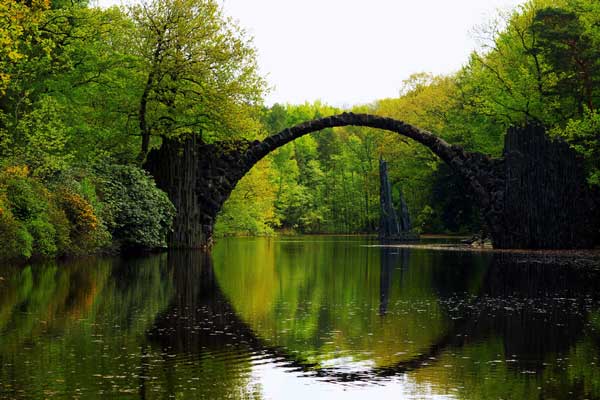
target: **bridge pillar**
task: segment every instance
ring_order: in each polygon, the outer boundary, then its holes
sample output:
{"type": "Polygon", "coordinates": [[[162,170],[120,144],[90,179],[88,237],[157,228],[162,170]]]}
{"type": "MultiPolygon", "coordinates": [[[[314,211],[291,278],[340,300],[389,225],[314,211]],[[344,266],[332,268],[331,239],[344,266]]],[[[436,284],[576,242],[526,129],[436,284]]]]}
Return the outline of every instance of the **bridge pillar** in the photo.
{"type": "Polygon", "coordinates": [[[246,173],[248,168],[241,162],[243,148],[249,146],[248,142],[205,144],[194,135],[184,141],[164,139],[161,147],[150,152],[144,167],[155,179],[157,186],[166,192],[176,208],[177,212],[173,226],[173,231],[168,235],[168,248],[209,249],[213,242],[213,231],[217,216],[223,204],[229,197],[238,180],[246,173]]]}
{"type": "Polygon", "coordinates": [[[496,248],[550,249],[571,248],[590,248],[598,243],[599,226],[597,196],[587,183],[583,159],[563,141],[550,139],[541,125],[528,125],[530,126],[509,129],[505,137],[505,143],[502,173],[504,177],[504,185],[499,193],[496,206],[498,210],[492,222],[494,226],[493,243],[496,248]]]}

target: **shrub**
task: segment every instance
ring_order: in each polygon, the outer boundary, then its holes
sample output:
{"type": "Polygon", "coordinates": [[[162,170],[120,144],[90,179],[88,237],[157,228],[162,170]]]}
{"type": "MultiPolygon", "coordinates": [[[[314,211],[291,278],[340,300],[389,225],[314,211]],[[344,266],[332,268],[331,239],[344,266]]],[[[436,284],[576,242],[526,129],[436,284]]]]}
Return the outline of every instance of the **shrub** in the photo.
{"type": "Polygon", "coordinates": [[[48,203],[47,196],[42,185],[30,178],[17,176],[8,176],[5,182],[6,195],[12,211],[16,218],[23,221],[35,218],[46,211],[48,203]]]}
{"type": "Polygon", "coordinates": [[[6,206],[6,201],[0,200],[0,241],[2,244],[0,247],[0,259],[8,259],[27,258],[31,256],[32,252],[32,245],[33,239],[26,229],[20,222],[15,219],[13,214],[6,206]]]}
{"type": "Polygon", "coordinates": [[[166,236],[170,229],[175,210],[165,193],[158,189],[148,174],[138,168],[127,166],[105,166],[99,169],[99,176],[90,175],[88,171],[66,171],[56,176],[52,183],[43,183],[37,178],[30,176],[29,167],[13,166],[0,170],[0,259],[27,258],[34,256],[47,257],[61,255],[90,253],[110,244],[112,232],[117,243],[125,247],[146,248],[157,248],[166,247],[166,236]]]}
{"type": "MultiPolygon", "coordinates": [[[[53,195],[38,179],[29,176],[29,168],[20,166],[6,168],[0,172],[0,194],[2,214],[0,218],[0,238],[6,247],[0,251],[0,258],[28,258],[32,256],[49,257],[59,255],[90,253],[110,242],[110,235],[90,203],[84,197],[65,186],[52,186],[53,195]]],[[[91,193],[93,186],[87,185],[86,190],[91,193]]],[[[75,182],[74,187],[79,187],[75,182]]]]}
{"type": "Polygon", "coordinates": [[[99,168],[98,172],[101,177],[97,185],[103,205],[102,215],[114,239],[118,240],[123,247],[136,248],[163,248],[167,246],[166,237],[171,228],[175,209],[165,193],[157,188],[152,178],[144,171],[133,166],[115,165],[106,165],[99,168]]]}
{"type": "Polygon", "coordinates": [[[28,177],[29,169],[25,166],[11,166],[0,172],[0,238],[2,245],[0,251],[0,258],[5,259],[28,258],[33,255],[33,245],[34,239],[26,227],[26,222],[35,216],[42,214],[47,207],[46,194],[41,185],[38,185],[28,177]]]}
{"type": "Polygon", "coordinates": [[[53,225],[45,219],[40,218],[31,220],[26,224],[28,232],[30,233],[33,238],[33,254],[47,257],[56,255],[58,251],[56,243],[56,231],[53,225]]]}
{"type": "Polygon", "coordinates": [[[442,233],[444,230],[444,226],[439,217],[439,213],[430,206],[426,204],[421,211],[417,216],[415,226],[415,230],[420,233],[442,233]]]}
{"type": "Polygon", "coordinates": [[[29,177],[29,168],[25,166],[13,166],[5,169],[0,175],[0,181],[6,201],[6,205],[12,215],[17,226],[16,230],[3,232],[8,236],[6,240],[11,241],[16,247],[9,251],[13,255],[8,258],[21,257],[28,258],[33,255],[46,256],[55,256],[58,251],[56,240],[56,228],[49,222],[48,211],[51,205],[51,197],[47,189],[36,179],[29,177]]]}
{"type": "Polygon", "coordinates": [[[63,191],[60,195],[60,203],[67,217],[72,224],[72,232],[76,235],[84,235],[98,228],[99,222],[91,205],[81,196],[75,193],[68,191],[63,191]]]}
{"type": "Polygon", "coordinates": [[[24,225],[20,225],[17,230],[15,239],[17,246],[18,251],[16,256],[24,258],[30,258],[33,254],[33,238],[24,225]]]}
{"type": "Polygon", "coordinates": [[[70,244],[69,249],[69,253],[78,254],[92,252],[103,246],[107,245],[110,241],[110,235],[102,222],[97,216],[93,207],[83,196],[66,189],[62,189],[57,194],[57,201],[70,225],[69,240],[70,244]]]}
{"type": "Polygon", "coordinates": [[[55,239],[59,255],[63,255],[73,253],[70,234],[71,230],[71,225],[63,209],[53,204],[48,210],[48,220],[53,226],[56,232],[55,239]]]}

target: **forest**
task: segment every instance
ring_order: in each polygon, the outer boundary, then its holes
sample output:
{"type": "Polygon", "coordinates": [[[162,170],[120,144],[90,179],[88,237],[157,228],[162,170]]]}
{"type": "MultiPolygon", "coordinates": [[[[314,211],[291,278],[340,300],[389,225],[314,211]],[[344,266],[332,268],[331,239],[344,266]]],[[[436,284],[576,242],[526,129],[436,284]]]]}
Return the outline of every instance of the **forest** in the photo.
{"type": "MultiPolygon", "coordinates": [[[[258,71],[256,48],[244,30],[225,15],[216,0],[151,0],[105,9],[89,6],[86,0],[4,0],[0,5],[0,219],[0,259],[21,259],[88,254],[100,251],[164,248],[176,210],[143,167],[148,151],[161,145],[162,138],[186,138],[194,134],[207,143],[229,139],[261,139],[297,123],[345,111],[323,103],[265,105],[264,99],[270,84],[258,71]]],[[[480,44],[459,71],[443,77],[419,72],[405,80],[396,97],[352,107],[350,111],[393,117],[437,134],[450,143],[497,157],[502,151],[504,134],[509,126],[533,122],[543,124],[554,139],[567,141],[585,159],[589,185],[600,186],[600,2],[593,0],[533,0],[482,25],[473,32],[480,44]]],[[[379,223],[379,158],[386,159],[396,198],[403,194],[417,230],[426,233],[473,233],[483,229],[478,209],[466,193],[465,184],[426,147],[378,130],[356,127],[328,129],[299,139],[266,157],[239,183],[217,220],[216,231],[219,236],[323,233],[375,233],[379,223]]]]}

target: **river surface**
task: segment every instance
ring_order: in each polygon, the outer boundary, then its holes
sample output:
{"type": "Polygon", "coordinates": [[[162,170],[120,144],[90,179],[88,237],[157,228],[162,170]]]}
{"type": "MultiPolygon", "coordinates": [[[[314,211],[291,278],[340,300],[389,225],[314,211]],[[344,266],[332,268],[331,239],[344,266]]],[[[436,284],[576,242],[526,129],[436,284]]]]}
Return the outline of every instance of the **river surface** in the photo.
{"type": "Polygon", "coordinates": [[[210,257],[197,252],[176,252],[141,257],[93,258],[18,266],[0,266],[0,399],[76,398],[95,399],[420,399],[600,399],[600,268],[597,254],[477,252],[439,246],[381,247],[366,237],[309,237],[220,239],[210,257]]]}

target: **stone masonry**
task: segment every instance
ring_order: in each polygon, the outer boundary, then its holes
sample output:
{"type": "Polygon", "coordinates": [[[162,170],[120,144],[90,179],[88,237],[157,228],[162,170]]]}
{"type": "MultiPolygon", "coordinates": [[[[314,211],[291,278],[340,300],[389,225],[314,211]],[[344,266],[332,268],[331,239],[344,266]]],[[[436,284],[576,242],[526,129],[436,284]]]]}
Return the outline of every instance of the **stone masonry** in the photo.
{"type": "MultiPolygon", "coordinates": [[[[157,186],[166,191],[178,211],[169,243],[174,248],[209,248],[212,244],[213,227],[218,213],[240,179],[261,159],[274,150],[304,135],[327,128],[352,125],[383,129],[417,141],[427,147],[464,179],[488,226],[494,246],[498,248],[558,248],[589,247],[597,238],[596,209],[591,192],[587,188],[578,157],[565,144],[553,144],[545,135],[539,136],[539,128],[512,129],[507,136],[507,150],[504,157],[495,159],[481,153],[467,152],[459,146],[451,145],[432,133],[394,119],[366,114],[343,113],[339,115],[309,121],[284,130],[261,141],[230,140],[209,144],[199,141],[195,136],[183,141],[164,139],[161,148],[150,151],[145,167],[156,179],[157,186]],[[538,240],[545,234],[544,228],[553,217],[539,210],[528,219],[528,229],[522,230],[517,226],[542,193],[548,197],[548,183],[554,182],[550,173],[531,173],[526,170],[535,168],[573,171],[555,182],[563,186],[553,198],[560,203],[560,217],[556,221],[559,227],[581,223],[581,228],[569,228],[569,234],[559,236],[554,240],[538,240]],[[533,151],[530,141],[525,140],[533,131],[537,136],[538,149],[533,151]],[[577,203],[565,201],[564,197],[574,190],[577,194],[577,203]],[[526,159],[531,156],[536,160],[528,163],[513,161],[526,159]],[[587,216],[583,222],[579,206],[587,216]],[[514,180],[517,175],[528,179],[514,180]],[[544,184],[545,190],[540,191],[539,184],[544,184]],[[574,180],[571,188],[568,182],[569,178],[574,180]],[[516,220],[509,215],[519,215],[516,220]],[[536,180],[540,175],[546,179],[536,180]]],[[[546,210],[555,210],[546,203],[546,210]]]]}

